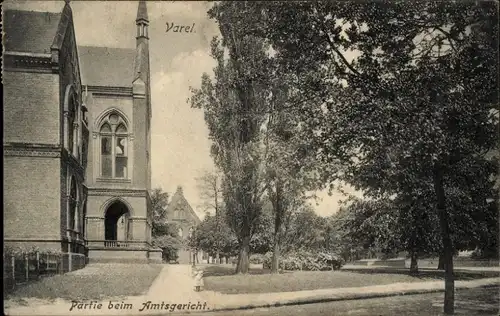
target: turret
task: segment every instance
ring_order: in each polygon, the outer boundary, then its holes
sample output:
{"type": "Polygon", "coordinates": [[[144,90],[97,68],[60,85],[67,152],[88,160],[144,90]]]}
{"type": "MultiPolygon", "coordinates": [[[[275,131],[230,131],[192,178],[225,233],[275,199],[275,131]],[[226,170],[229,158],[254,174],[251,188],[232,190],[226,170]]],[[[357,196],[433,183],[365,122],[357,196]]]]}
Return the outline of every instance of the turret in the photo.
{"type": "Polygon", "coordinates": [[[147,11],[146,2],[144,1],[140,1],[139,3],[136,21],[137,29],[137,33],[136,38],[138,41],[142,38],[147,39],[145,40],[149,39],[148,30],[149,21],[147,11]]]}
{"type": "Polygon", "coordinates": [[[144,185],[148,191],[151,185],[151,165],[150,161],[151,145],[151,109],[150,76],[149,49],[149,38],[148,29],[149,21],[147,11],[146,1],[139,1],[136,22],[137,29],[136,40],[136,54],[134,68],[134,76],[132,86],[134,101],[133,107],[134,127],[134,135],[137,140],[134,153],[136,161],[141,161],[141,165],[144,163],[143,167],[134,170],[134,178],[138,180],[141,186],[144,185]]]}

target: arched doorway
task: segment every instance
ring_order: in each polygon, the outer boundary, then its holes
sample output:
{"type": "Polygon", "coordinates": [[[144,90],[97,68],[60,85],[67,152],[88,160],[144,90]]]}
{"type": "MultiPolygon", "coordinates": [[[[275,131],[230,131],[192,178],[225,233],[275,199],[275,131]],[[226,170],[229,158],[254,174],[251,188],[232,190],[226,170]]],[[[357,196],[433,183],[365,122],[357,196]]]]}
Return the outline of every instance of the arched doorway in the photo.
{"type": "Polygon", "coordinates": [[[126,205],[122,202],[118,200],[109,205],[106,211],[105,216],[105,247],[120,247],[127,246],[126,240],[127,242],[129,239],[129,224],[130,212],[126,205]]]}

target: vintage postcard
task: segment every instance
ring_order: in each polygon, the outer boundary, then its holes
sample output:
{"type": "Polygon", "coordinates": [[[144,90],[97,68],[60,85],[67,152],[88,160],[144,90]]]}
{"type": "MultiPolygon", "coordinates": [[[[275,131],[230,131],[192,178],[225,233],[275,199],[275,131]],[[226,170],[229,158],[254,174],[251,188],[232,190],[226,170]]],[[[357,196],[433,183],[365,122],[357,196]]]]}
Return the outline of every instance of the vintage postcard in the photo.
{"type": "Polygon", "coordinates": [[[499,218],[498,5],[493,1],[271,1],[6,1],[2,5],[2,40],[4,215],[4,313],[8,315],[270,315],[499,315],[499,218]]]}

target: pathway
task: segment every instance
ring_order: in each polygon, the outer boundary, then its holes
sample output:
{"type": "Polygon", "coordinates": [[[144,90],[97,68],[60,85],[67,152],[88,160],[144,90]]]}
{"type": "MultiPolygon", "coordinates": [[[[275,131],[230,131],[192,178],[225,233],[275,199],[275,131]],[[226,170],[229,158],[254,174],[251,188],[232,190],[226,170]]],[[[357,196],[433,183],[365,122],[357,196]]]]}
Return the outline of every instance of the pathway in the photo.
{"type": "Polygon", "coordinates": [[[163,269],[160,274],[155,280],[145,297],[146,301],[144,301],[141,307],[145,307],[141,314],[147,310],[154,314],[153,304],[160,304],[160,309],[163,302],[163,314],[167,309],[169,312],[181,310],[188,311],[193,310],[208,310],[210,306],[205,297],[199,292],[194,292],[193,280],[191,273],[191,266],[187,265],[166,265],[163,269]],[[152,302],[148,305],[143,305],[148,303],[152,302]],[[169,304],[168,308],[165,304],[169,304]]]}

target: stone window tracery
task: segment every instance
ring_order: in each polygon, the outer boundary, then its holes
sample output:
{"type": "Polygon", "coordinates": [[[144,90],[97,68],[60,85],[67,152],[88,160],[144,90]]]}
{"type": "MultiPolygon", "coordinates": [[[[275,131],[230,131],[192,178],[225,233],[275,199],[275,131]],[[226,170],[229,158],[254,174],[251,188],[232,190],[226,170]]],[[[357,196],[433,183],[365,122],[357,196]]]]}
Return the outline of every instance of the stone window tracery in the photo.
{"type": "Polygon", "coordinates": [[[127,178],[128,174],[128,129],[125,121],[118,113],[111,113],[102,121],[99,133],[100,135],[100,152],[101,156],[100,163],[101,177],[106,178],[127,178]]]}
{"type": "Polygon", "coordinates": [[[81,110],[80,105],[78,101],[78,95],[73,89],[71,85],[67,87],[65,99],[65,110],[64,114],[65,118],[64,125],[65,123],[65,147],[67,150],[68,154],[76,158],[76,159],[80,159],[82,142],[80,132],[81,110]]]}
{"type": "Polygon", "coordinates": [[[74,93],[69,99],[68,118],[68,150],[70,154],[77,158],[79,157],[78,138],[79,140],[79,112],[78,105],[75,99],[74,93]]]}

